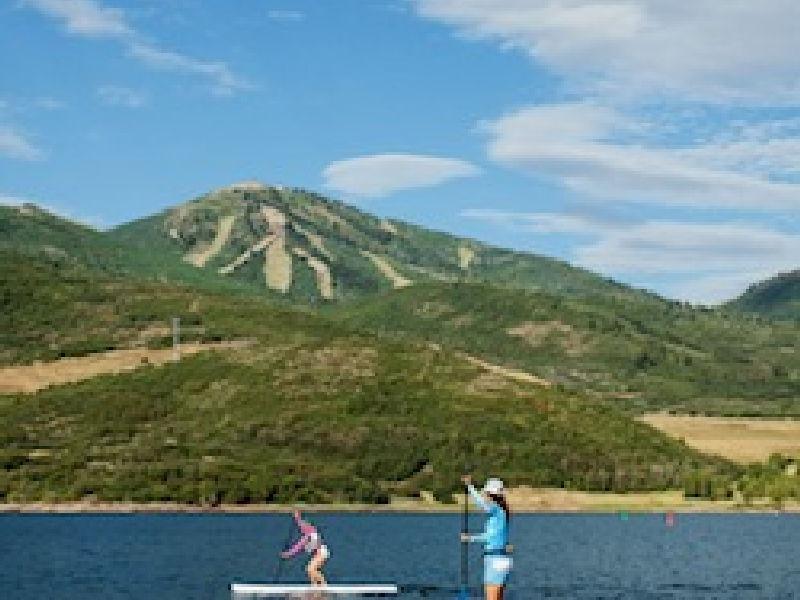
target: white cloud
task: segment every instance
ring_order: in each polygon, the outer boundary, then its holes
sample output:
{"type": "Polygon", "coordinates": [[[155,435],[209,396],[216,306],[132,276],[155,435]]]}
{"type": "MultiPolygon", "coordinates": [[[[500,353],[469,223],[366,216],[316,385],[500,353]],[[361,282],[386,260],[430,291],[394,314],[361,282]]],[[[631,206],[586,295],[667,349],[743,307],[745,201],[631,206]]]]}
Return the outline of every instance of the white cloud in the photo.
{"type": "Polygon", "coordinates": [[[331,163],[324,169],[325,186],[346,193],[367,196],[383,196],[400,190],[437,185],[456,178],[475,176],[481,171],[475,166],[462,160],[430,156],[405,154],[381,154],[354,158],[331,163]]]}
{"type": "Polygon", "coordinates": [[[597,235],[603,231],[614,230],[618,228],[618,224],[605,222],[596,218],[577,213],[573,214],[565,213],[536,213],[512,212],[493,209],[465,209],[459,215],[463,217],[473,219],[541,234],[560,234],[565,233],[579,235],[597,235]]]}
{"type": "Polygon", "coordinates": [[[796,268],[800,249],[800,236],[757,225],[739,222],[696,223],[652,220],[635,223],[617,223],[578,213],[531,213],[507,212],[491,209],[472,209],[461,212],[462,216],[542,235],[567,234],[585,238],[574,246],[572,259],[579,265],[594,271],[630,280],[650,277],[676,279],[675,283],[665,284],[667,295],[689,301],[712,304],[737,296],[749,285],[780,272],[796,268]]]}
{"type": "Polygon", "coordinates": [[[298,22],[305,19],[305,13],[297,10],[279,9],[272,9],[267,12],[267,17],[273,21],[284,22],[298,22]]]}
{"type": "Polygon", "coordinates": [[[800,174],[800,118],[790,118],[743,124],[717,135],[702,146],[686,149],[682,154],[688,159],[721,168],[765,176],[777,176],[791,179],[800,174]]]}
{"type": "Polygon", "coordinates": [[[769,178],[780,166],[784,172],[797,167],[797,156],[784,157],[780,152],[800,147],[800,137],[769,141],[745,141],[722,144],[715,142],[682,148],[648,146],[648,137],[658,125],[624,116],[614,109],[589,102],[570,103],[528,107],[484,123],[480,127],[489,135],[488,154],[497,163],[522,169],[532,174],[552,179],[587,196],[608,199],[701,207],[719,207],[731,209],[794,210],[800,208],[800,184],[769,178]],[[754,163],[760,155],[762,169],[743,170],[739,163],[754,163]]]}
{"type": "Polygon", "coordinates": [[[144,93],[125,87],[113,85],[102,85],[97,90],[97,97],[104,103],[113,106],[119,106],[127,108],[139,108],[143,106],[147,103],[147,97],[144,93]]]}
{"type": "Polygon", "coordinates": [[[105,38],[117,40],[126,48],[128,55],[151,68],[199,75],[210,81],[212,91],[218,95],[230,95],[236,92],[251,89],[252,85],[234,74],[225,62],[200,60],[186,55],[164,49],[145,41],[142,35],[128,23],[122,10],[104,6],[97,0],[23,0],[23,4],[31,7],[62,22],[67,32],[74,35],[91,38],[105,38]]]}
{"type": "Polygon", "coordinates": [[[23,0],[23,4],[31,6],[46,14],[61,19],[68,32],[77,35],[89,37],[121,38],[134,35],[133,29],[126,23],[123,11],[116,8],[105,7],[93,0],[23,0]]]}
{"type": "Polygon", "coordinates": [[[537,64],[562,77],[562,90],[584,101],[523,108],[482,125],[489,136],[488,154],[497,162],[559,183],[583,195],[611,200],[713,208],[792,211],[800,207],[800,118],[775,119],[744,108],[775,106],[796,108],[800,103],[800,40],[794,25],[800,18],[800,4],[793,0],[668,2],[653,0],[409,0],[420,16],[450,25],[463,37],[498,41],[504,48],[525,51],[537,64]],[[720,107],[741,109],[743,122],[737,123],[719,111],[720,107]],[[694,119],[684,113],[696,111],[694,119]]]}
{"type": "Polygon", "coordinates": [[[578,262],[585,267],[608,272],[656,274],[671,273],[696,273],[700,271],[728,272],[761,271],[768,264],[773,271],[795,268],[800,251],[800,237],[758,226],[739,223],[693,223],[662,221],[649,221],[608,233],[595,243],[579,247],[575,253],[578,262]]]}
{"type": "Polygon", "coordinates": [[[224,62],[216,61],[202,61],[177,53],[160,49],[150,44],[136,42],[131,44],[128,49],[129,55],[158,70],[192,73],[204,76],[212,82],[212,90],[215,94],[224,96],[253,88],[252,84],[236,76],[224,62]]]}
{"type": "Polygon", "coordinates": [[[43,151],[36,146],[22,134],[16,131],[9,126],[0,125],[0,156],[4,156],[8,158],[29,161],[41,160],[44,156],[43,151]]]}
{"type": "Polygon", "coordinates": [[[427,0],[412,0],[419,15],[454,26],[466,37],[499,40],[505,47],[523,50],[538,62],[588,89],[623,94],[674,94],[681,98],[715,102],[796,103],[800,98],[800,37],[796,33],[796,25],[800,18],[800,4],[793,0],[748,0],[673,2],[660,0],[427,0]]]}

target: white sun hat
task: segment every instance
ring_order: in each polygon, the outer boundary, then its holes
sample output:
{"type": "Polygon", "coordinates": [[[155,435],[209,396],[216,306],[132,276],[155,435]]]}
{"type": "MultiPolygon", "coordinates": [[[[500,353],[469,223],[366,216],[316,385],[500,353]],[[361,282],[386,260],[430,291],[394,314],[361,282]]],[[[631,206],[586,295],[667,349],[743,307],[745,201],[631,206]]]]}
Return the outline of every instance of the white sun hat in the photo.
{"type": "Polygon", "coordinates": [[[486,481],[482,491],[489,494],[502,494],[504,491],[504,485],[503,481],[497,478],[491,478],[486,481]]]}

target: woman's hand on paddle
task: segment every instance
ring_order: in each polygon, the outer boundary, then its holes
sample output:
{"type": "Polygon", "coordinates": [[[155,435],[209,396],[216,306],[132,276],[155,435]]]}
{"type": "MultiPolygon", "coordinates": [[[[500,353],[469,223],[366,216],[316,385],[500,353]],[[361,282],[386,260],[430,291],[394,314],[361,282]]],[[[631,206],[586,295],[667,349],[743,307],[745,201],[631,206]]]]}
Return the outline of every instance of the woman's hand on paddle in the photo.
{"type": "Polygon", "coordinates": [[[461,478],[462,482],[466,485],[468,485],[472,483],[472,476],[468,474],[464,474],[461,478]]]}
{"type": "Polygon", "coordinates": [[[463,532],[460,535],[460,539],[462,543],[467,543],[471,541],[471,535],[463,532]]]}

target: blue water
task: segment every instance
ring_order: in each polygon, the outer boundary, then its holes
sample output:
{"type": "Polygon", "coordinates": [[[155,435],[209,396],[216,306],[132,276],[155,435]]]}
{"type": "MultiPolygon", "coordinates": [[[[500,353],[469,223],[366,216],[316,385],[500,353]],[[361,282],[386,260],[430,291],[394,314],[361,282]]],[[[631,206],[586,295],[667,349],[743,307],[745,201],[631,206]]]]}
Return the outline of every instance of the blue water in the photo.
{"type": "MultiPolygon", "coordinates": [[[[513,600],[548,598],[591,599],[800,599],[800,516],[785,515],[678,515],[676,527],[665,528],[663,515],[632,515],[627,521],[613,515],[515,515],[511,535],[515,548],[515,569],[507,598],[513,600]]],[[[271,581],[275,575],[276,553],[288,533],[289,516],[237,515],[0,515],[0,599],[131,600],[229,599],[229,582],[271,581]]],[[[326,569],[330,582],[389,582],[457,588],[459,580],[459,515],[320,514],[309,516],[321,528],[333,552],[326,569]]],[[[281,582],[303,580],[303,561],[297,559],[283,568],[281,582]]],[[[476,550],[471,561],[471,581],[478,584],[480,558],[476,550]]],[[[429,598],[452,598],[452,593],[430,593],[429,598]]],[[[407,593],[404,598],[420,598],[420,593],[407,593]]]]}

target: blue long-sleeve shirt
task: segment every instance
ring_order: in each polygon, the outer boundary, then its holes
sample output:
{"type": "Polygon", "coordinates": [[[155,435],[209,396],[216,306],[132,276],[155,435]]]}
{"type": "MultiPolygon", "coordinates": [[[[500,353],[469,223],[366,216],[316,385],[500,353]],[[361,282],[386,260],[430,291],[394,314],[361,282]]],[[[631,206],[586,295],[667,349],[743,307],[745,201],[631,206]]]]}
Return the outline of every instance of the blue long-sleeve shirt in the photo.
{"type": "Polygon", "coordinates": [[[494,502],[487,502],[471,483],[467,487],[470,494],[477,505],[488,514],[483,533],[476,535],[470,537],[470,541],[484,544],[484,551],[490,552],[499,551],[505,551],[508,544],[508,520],[505,512],[501,506],[494,502]]]}

